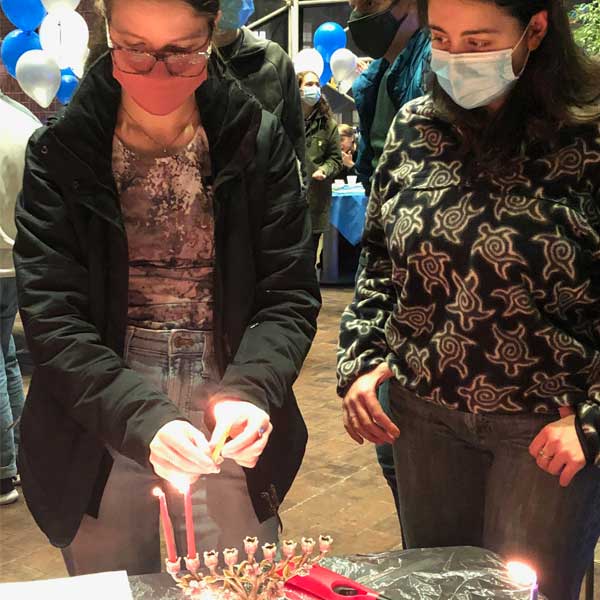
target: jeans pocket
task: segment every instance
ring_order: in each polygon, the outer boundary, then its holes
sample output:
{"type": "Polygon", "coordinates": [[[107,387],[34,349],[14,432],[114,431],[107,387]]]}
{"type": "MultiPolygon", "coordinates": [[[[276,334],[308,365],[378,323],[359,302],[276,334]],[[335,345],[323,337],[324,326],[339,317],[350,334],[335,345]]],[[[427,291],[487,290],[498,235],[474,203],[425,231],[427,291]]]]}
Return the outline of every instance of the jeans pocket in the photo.
{"type": "Polygon", "coordinates": [[[169,359],[167,354],[145,346],[143,340],[139,340],[134,337],[126,340],[125,354],[124,359],[128,367],[140,375],[148,384],[166,394],[168,394],[169,375],[169,359]]]}

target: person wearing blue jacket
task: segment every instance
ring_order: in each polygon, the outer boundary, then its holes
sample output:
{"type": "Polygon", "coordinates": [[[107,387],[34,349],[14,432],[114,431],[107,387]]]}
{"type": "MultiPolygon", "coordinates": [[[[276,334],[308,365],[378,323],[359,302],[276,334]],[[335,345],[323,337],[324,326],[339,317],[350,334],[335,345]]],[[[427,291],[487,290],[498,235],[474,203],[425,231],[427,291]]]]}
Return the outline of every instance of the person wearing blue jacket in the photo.
{"type": "MultiPolygon", "coordinates": [[[[375,59],[355,81],[352,89],[360,121],[360,138],[357,160],[355,166],[358,179],[369,193],[373,176],[382,154],[388,132],[397,113],[403,105],[425,94],[425,81],[431,57],[431,46],[429,32],[421,27],[416,0],[350,0],[353,10],[347,23],[356,45],[368,56],[375,59]]],[[[400,515],[395,470],[391,443],[376,445],[377,456],[384,476],[392,492],[398,514],[400,515]]],[[[379,389],[378,397],[383,409],[389,414],[389,401],[387,387],[385,382],[379,389]]],[[[359,262],[359,273],[363,265],[362,256],[359,262]]]]}
{"type": "Polygon", "coordinates": [[[403,105],[425,93],[425,76],[428,71],[431,54],[430,38],[427,30],[420,27],[417,7],[415,0],[357,0],[349,19],[348,26],[355,42],[364,53],[375,60],[368,67],[355,81],[352,89],[360,121],[360,140],[356,167],[359,181],[369,190],[371,180],[382,153],[388,131],[396,114],[403,105]]]}

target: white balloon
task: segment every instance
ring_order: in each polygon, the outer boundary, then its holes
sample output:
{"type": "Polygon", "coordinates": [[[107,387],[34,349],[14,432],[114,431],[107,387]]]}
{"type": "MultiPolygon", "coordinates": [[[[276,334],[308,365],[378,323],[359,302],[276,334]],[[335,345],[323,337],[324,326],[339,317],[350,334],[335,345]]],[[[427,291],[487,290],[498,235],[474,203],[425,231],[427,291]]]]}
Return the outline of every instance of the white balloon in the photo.
{"type": "Polygon", "coordinates": [[[73,71],[77,76],[77,77],[81,79],[84,73],[85,65],[90,53],[90,49],[86,47],[82,55],[74,60],[68,65],[73,71]]]}
{"type": "Polygon", "coordinates": [[[16,66],[16,76],[17,80],[24,92],[41,106],[45,109],[51,104],[57,93],[61,84],[61,71],[56,61],[43,50],[32,50],[23,54],[19,59],[16,66]]]}
{"type": "Polygon", "coordinates": [[[343,94],[347,94],[351,90],[353,82],[358,78],[359,74],[358,69],[354,69],[356,70],[343,80],[338,83],[338,91],[343,94]]]}
{"type": "Polygon", "coordinates": [[[355,54],[346,48],[342,48],[335,51],[331,57],[330,64],[333,75],[337,82],[341,82],[347,78],[356,70],[357,64],[357,58],[355,54]]]}
{"type": "Polygon", "coordinates": [[[313,48],[305,49],[298,53],[298,54],[294,60],[294,65],[296,73],[299,73],[305,71],[312,71],[320,78],[322,74],[325,66],[323,58],[319,52],[313,48]]]}
{"type": "Polygon", "coordinates": [[[42,2],[47,11],[50,12],[64,8],[71,10],[75,10],[79,4],[81,0],[42,0],[42,2]]]}
{"type": "Polygon", "coordinates": [[[41,24],[39,32],[42,48],[48,52],[56,61],[62,69],[69,67],[71,63],[75,61],[81,57],[88,45],[89,39],[89,28],[83,17],[76,11],[64,8],[59,8],[48,14],[41,24]]]}

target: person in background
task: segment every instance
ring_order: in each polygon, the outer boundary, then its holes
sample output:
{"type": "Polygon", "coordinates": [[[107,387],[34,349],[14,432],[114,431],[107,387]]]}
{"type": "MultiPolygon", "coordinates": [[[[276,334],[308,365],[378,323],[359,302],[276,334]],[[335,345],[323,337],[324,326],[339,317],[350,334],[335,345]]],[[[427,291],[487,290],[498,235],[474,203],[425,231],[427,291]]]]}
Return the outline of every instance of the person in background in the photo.
{"type": "Polygon", "coordinates": [[[306,71],[297,74],[297,83],[299,87],[305,125],[306,145],[306,161],[308,182],[308,200],[312,225],[315,265],[320,262],[317,255],[322,234],[328,230],[333,180],[342,169],[342,160],[337,123],[332,116],[330,107],[326,99],[322,94],[319,78],[314,72],[306,71]]]}
{"type": "Polygon", "coordinates": [[[305,145],[304,123],[295,71],[291,59],[276,42],[259,39],[254,32],[243,26],[254,11],[254,0],[225,0],[220,4],[222,14],[215,36],[215,43],[229,70],[245,90],[258,99],[263,108],[279,118],[285,131],[294,147],[303,171],[305,170],[305,145]]]}
{"type": "Polygon", "coordinates": [[[109,50],[90,67],[69,105],[51,125],[35,133],[28,146],[14,252],[21,317],[35,369],[23,412],[19,467],[26,501],[39,526],[61,551],[70,575],[119,570],[135,575],[161,571],[159,506],[152,489],[162,487],[168,499],[179,557],[188,553],[182,495],[173,485],[191,486],[196,549],[240,547],[246,535],[277,541],[278,510],[301,464],[308,433],[292,389],[314,336],[321,301],[312,253],[310,221],[295,152],[279,121],[225,73],[212,47],[212,35],[219,18],[219,0],[100,0],[109,50]]]}
{"type": "Polygon", "coordinates": [[[17,291],[14,264],[12,254],[16,234],[15,209],[18,194],[22,186],[26,145],[33,132],[42,125],[28,109],[0,92],[0,506],[15,502],[20,497],[14,485],[18,481],[16,460],[19,443],[19,422],[24,402],[23,384],[12,333],[17,311],[17,291]]]}
{"type": "MultiPolygon", "coordinates": [[[[374,173],[382,154],[386,138],[398,111],[404,104],[424,94],[431,53],[429,32],[420,25],[419,15],[416,0],[351,0],[352,11],[348,23],[351,34],[358,47],[368,56],[375,59],[359,76],[353,84],[353,92],[360,121],[360,136],[358,154],[355,167],[358,178],[369,194],[374,173]]],[[[392,492],[397,511],[400,516],[392,445],[385,443],[376,446],[376,454],[384,476],[392,492]]],[[[378,388],[379,400],[388,415],[390,410],[387,383],[378,388]]],[[[362,255],[359,261],[358,275],[363,268],[364,259],[362,255]]]]}
{"type": "Polygon", "coordinates": [[[356,166],[358,179],[369,193],[372,178],[381,156],[387,135],[398,110],[406,103],[424,94],[431,53],[429,33],[420,26],[416,0],[352,0],[351,5],[353,9],[348,21],[348,26],[353,39],[360,50],[373,60],[354,82],[352,88],[360,123],[360,136],[356,166]]]}
{"type": "Polygon", "coordinates": [[[337,176],[346,180],[348,176],[356,176],[356,172],[355,165],[357,152],[355,131],[353,127],[345,124],[338,125],[338,131],[340,138],[340,145],[342,157],[342,162],[343,166],[341,171],[337,176]]]}
{"type": "Polygon", "coordinates": [[[342,317],[337,390],[343,398],[345,428],[355,441],[393,442],[403,528],[407,547],[478,546],[530,564],[537,571],[541,592],[551,600],[577,600],[584,571],[592,564],[600,529],[600,155],[600,65],[575,44],[563,0],[422,0],[421,9],[432,35],[433,94],[406,104],[394,123],[372,186],[364,240],[365,269],[357,283],[355,298],[342,317]],[[384,414],[375,396],[378,384],[389,380],[393,421],[384,414]]]}

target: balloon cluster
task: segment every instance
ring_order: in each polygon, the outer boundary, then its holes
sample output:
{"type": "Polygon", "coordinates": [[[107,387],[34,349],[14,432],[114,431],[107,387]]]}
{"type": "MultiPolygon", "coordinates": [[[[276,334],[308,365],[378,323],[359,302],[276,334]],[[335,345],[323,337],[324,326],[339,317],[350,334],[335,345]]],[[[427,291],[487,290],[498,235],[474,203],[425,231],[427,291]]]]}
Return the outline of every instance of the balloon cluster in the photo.
{"type": "Polygon", "coordinates": [[[334,22],[326,22],[319,26],[315,32],[313,40],[314,47],[302,50],[295,59],[294,63],[296,72],[313,71],[320,79],[321,85],[325,85],[330,82],[333,77],[341,92],[347,92],[358,75],[358,60],[355,54],[346,48],[347,39],[345,31],[342,26],[334,22]]]}
{"type": "Polygon", "coordinates": [[[69,102],[77,87],[88,55],[89,29],[84,19],[76,10],[80,0],[0,0],[0,5],[6,16],[17,28],[8,34],[1,43],[0,56],[8,73],[17,80],[24,92],[42,107],[47,108],[56,97],[63,105],[69,102]]]}

